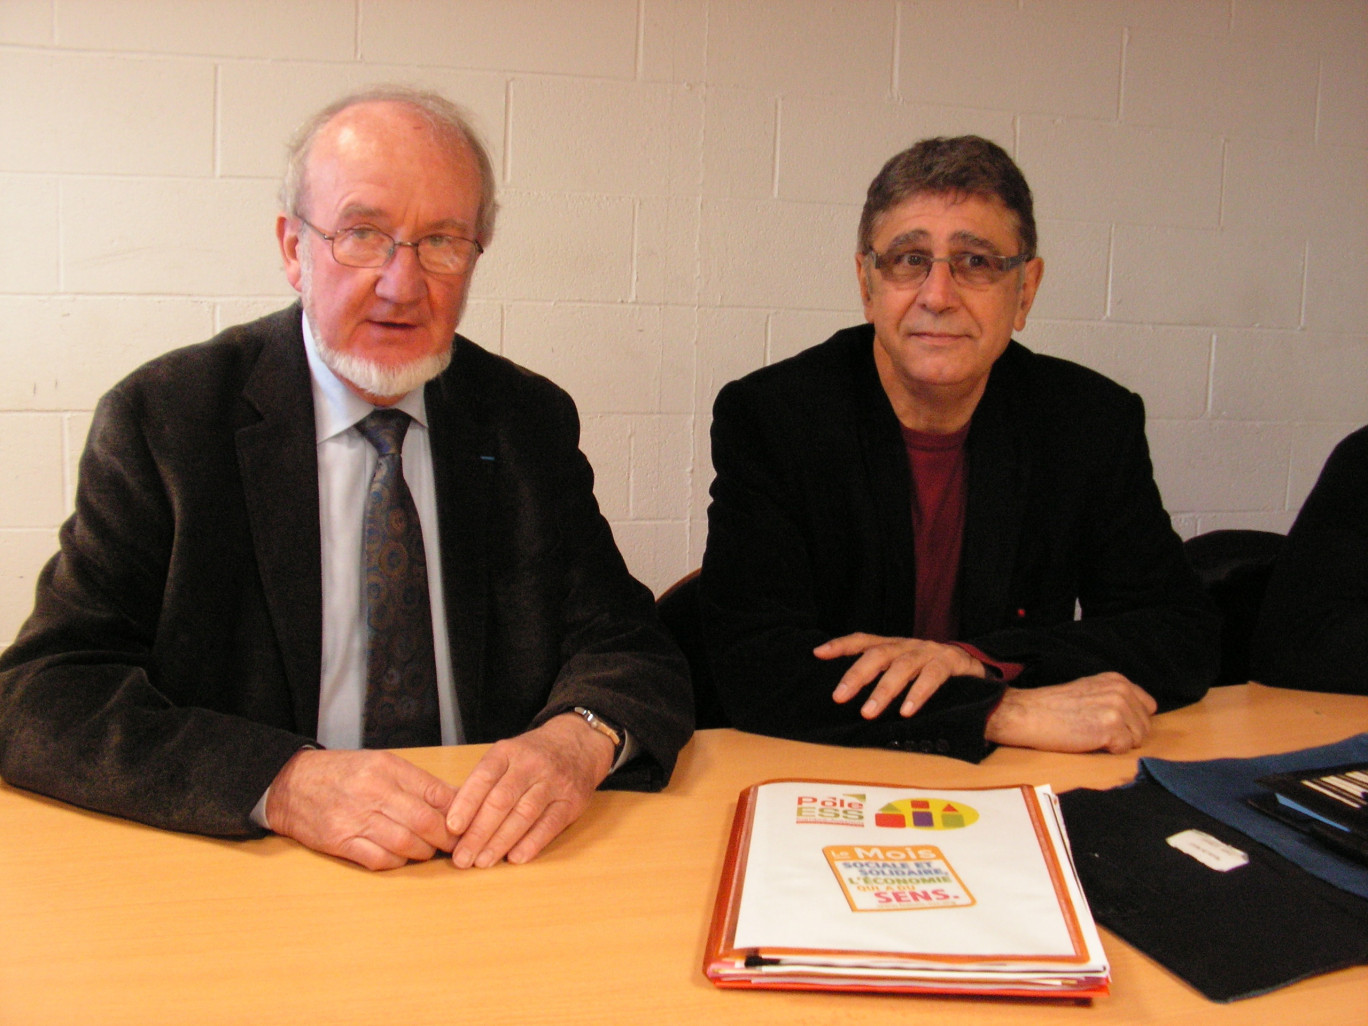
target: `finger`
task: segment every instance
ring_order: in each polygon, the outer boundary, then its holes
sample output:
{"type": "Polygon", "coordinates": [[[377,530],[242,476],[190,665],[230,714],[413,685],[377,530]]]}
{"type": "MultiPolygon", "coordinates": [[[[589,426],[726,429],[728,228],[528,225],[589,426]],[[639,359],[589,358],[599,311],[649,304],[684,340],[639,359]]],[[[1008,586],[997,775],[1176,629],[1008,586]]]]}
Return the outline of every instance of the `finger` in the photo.
{"type": "Polygon", "coordinates": [[[519,864],[529,861],[534,858],[578,816],[567,802],[552,802],[525,834],[508,852],[507,859],[510,863],[519,864]]]}
{"type": "Polygon", "coordinates": [[[931,697],[951,676],[950,668],[942,663],[934,661],[925,666],[912,682],[899,711],[901,716],[910,717],[928,701],[931,697]]]}
{"type": "Polygon", "coordinates": [[[450,849],[455,838],[447,828],[446,815],[457,793],[456,789],[444,781],[404,760],[396,758],[393,763],[389,780],[384,781],[378,796],[378,810],[401,827],[413,833],[434,849],[450,849]]]}
{"type": "Polygon", "coordinates": [[[495,833],[509,816],[513,813],[526,790],[525,784],[515,784],[506,774],[494,787],[490,788],[469,826],[460,837],[453,851],[453,863],[459,868],[469,868],[475,865],[485,866],[492,864],[492,860],[480,861],[495,833]]]}
{"type": "Polygon", "coordinates": [[[416,842],[428,849],[423,855],[409,855],[410,858],[431,858],[436,850],[451,850],[458,838],[448,829],[444,809],[435,808],[425,798],[400,791],[392,797],[381,811],[396,826],[414,839],[399,839],[405,851],[418,850],[412,846],[416,842]]]}
{"type": "Polygon", "coordinates": [[[979,658],[957,644],[944,645],[944,653],[951,661],[948,665],[947,676],[974,676],[985,679],[988,675],[987,667],[979,658]]]}
{"type": "Polygon", "coordinates": [[[1152,719],[1149,710],[1143,705],[1132,705],[1129,707],[1131,728],[1135,748],[1141,745],[1149,738],[1152,728],[1152,719]]]}
{"type": "Polygon", "coordinates": [[[829,659],[860,654],[874,645],[885,643],[890,639],[861,632],[851,634],[832,639],[816,647],[813,651],[818,658],[829,659]]]}
{"type": "Polygon", "coordinates": [[[1089,677],[1082,678],[1072,683],[1076,685],[1090,685],[1095,689],[1105,685],[1137,701],[1151,713],[1157,711],[1157,704],[1147,691],[1135,684],[1122,674],[1115,671],[1106,671],[1089,677]]]}
{"type": "Polygon", "coordinates": [[[1123,754],[1139,746],[1140,742],[1127,730],[1123,729],[1110,734],[1107,743],[1103,746],[1110,754],[1123,754]]]}
{"type": "Polygon", "coordinates": [[[378,871],[399,868],[407,864],[409,859],[393,852],[363,837],[354,837],[347,840],[332,853],[355,863],[369,870],[378,871]]]}
{"type": "Polygon", "coordinates": [[[1142,745],[1149,733],[1149,722],[1141,707],[1131,702],[1128,695],[1127,700],[1121,702],[1115,710],[1115,725],[1109,732],[1107,750],[1115,754],[1122,754],[1142,745]]]}
{"type": "Polygon", "coordinates": [[[1156,714],[1158,709],[1156,700],[1148,692],[1136,685],[1131,684],[1131,687],[1137,696],[1141,706],[1147,718],[1156,714]]]}
{"type": "Polygon", "coordinates": [[[420,770],[423,774],[423,779],[419,781],[416,789],[410,787],[406,789],[415,794],[425,805],[444,816],[454,800],[458,789],[445,781],[420,770]]]}
{"type": "Polygon", "coordinates": [[[353,843],[378,847],[401,861],[425,861],[432,858],[438,847],[429,842],[402,822],[377,813],[369,818],[361,833],[351,839],[353,843]]]}
{"type": "Polygon", "coordinates": [[[446,815],[446,825],[451,834],[458,838],[466,833],[489,793],[509,770],[509,761],[503,749],[497,746],[488,751],[457,790],[446,815]]]}
{"type": "Polygon", "coordinates": [[[834,702],[843,703],[851,699],[872,682],[882,677],[893,663],[897,655],[897,649],[892,645],[882,644],[863,653],[844,673],[832,695],[834,702]]]}
{"type": "Polygon", "coordinates": [[[1137,746],[1136,739],[1131,726],[1121,718],[1120,721],[1108,727],[1104,727],[1103,743],[1099,747],[1113,754],[1123,754],[1137,746]]]}
{"type": "Polygon", "coordinates": [[[867,719],[872,719],[878,716],[900,695],[906,690],[909,681],[922,670],[924,664],[918,659],[901,658],[894,661],[882,675],[861,708],[861,715],[867,719]]]}
{"type": "Polygon", "coordinates": [[[1151,703],[1146,701],[1149,697],[1145,692],[1116,674],[1118,680],[1119,690],[1116,696],[1117,713],[1129,743],[1122,751],[1141,746],[1148,736],[1150,729],[1150,712],[1148,707],[1151,703]]]}
{"type": "Polygon", "coordinates": [[[566,804],[562,801],[550,801],[550,792],[544,786],[531,789],[523,795],[498,825],[474,861],[476,868],[488,868],[504,858],[516,844],[526,836],[550,809],[566,804]]]}

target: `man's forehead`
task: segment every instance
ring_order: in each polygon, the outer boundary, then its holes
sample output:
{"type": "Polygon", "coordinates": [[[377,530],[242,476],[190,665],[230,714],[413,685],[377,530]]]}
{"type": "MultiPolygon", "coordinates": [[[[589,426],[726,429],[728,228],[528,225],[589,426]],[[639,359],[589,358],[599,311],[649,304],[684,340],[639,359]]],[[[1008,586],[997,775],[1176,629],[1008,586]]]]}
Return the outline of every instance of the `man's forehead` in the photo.
{"type": "MultiPolygon", "coordinates": [[[[448,196],[455,206],[446,211],[428,208],[436,227],[467,227],[476,215],[464,209],[472,203],[478,206],[481,182],[478,162],[467,140],[440,132],[421,113],[399,102],[367,102],[342,110],[319,130],[303,164],[303,191],[330,208],[335,215],[353,218],[375,218],[390,212],[396,197],[411,199],[413,193],[430,198],[448,196]]],[[[438,208],[448,204],[438,199],[438,208]]]]}
{"type": "MultiPolygon", "coordinates": [[[[888,248],[922,245],[929,245],[937,240],[937,235],[924,228],[915,228],[899,233],[887,242],[888,248]]],[[[963,228],[951,231],[946,241],[956,246],[982,248],[992,248],[996,245],[993,240],[977,232],[963,228]]]]}
{"type": "Polygon", "coordinates": [[[1019,238],[1019,222],[1016,216],[996,194],[921,192],[906,196],[881,214],[873,226],[873,239],[883,245],[924,243],[940,239],[956,244],[999,246],[1019,238]]]}
{"type": "Polygon", "coordinates": [[[393,100],[367,100],[342,108],[319,128],[319,138],[331,133],[339,135],[350,132],[369,134],[378,132],[425,131],[430,134],[433,126],[418,109],[408,104],[393,100]]]}
{"type": "Polygon", "coordinates": [[[474,163],[474,157],[466,140],[446,135],[420,111],[406,104],[395,101],[369,101],[345,108],[320,127],[309,152],[309,161],[325,158],[402,157],[412,153],[439,151],[449,160],[474,163]]]}
{"type": "MultiPolygon", "coordinates": [[[[353,201],[347,203],[336,212],[336,227],[354,226],[356,222],[371,222],[379,227],[390,228],[394,212],[384,207],[363,201],[353,201]]],[[[446,232],[469,233],[475,231],[475,225],[472,220],[466,217],[454,215],[443,215],[423,222],[421,227],[424,232],[446,232]]]]}

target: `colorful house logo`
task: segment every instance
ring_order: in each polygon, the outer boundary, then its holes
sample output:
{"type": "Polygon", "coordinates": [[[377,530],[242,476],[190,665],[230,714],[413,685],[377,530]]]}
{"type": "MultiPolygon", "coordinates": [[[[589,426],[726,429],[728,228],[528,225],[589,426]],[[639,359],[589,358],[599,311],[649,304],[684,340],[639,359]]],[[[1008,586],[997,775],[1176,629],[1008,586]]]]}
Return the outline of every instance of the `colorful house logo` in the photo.
{"type": "Polygon", "coordinates": [[[908,798],[889,802],[875,813],[875,826],[880,827],[943,830],[957,829],[969,826],[978,820],[979,814],[974,808],[961,802],[952,802],[935,798],[908,798]]]}

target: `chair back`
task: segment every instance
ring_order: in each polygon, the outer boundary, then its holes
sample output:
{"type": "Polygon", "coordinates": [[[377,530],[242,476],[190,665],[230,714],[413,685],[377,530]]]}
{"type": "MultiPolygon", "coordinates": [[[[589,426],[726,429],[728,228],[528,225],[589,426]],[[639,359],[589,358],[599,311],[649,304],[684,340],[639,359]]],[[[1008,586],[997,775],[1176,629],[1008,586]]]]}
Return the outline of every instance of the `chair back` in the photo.
{"type": "Polygon", "coordinates": [[[1184,542],[1185,552],[1204,587],[1219,609],[1222,619],[1221,661],[1215,685],[1242,684],[1250,680],[1250,651],[1264,594],[1276,559],[1285,539],[1283,534],[1249,529],[1221,529],[1200,534],[1184,542]]]}

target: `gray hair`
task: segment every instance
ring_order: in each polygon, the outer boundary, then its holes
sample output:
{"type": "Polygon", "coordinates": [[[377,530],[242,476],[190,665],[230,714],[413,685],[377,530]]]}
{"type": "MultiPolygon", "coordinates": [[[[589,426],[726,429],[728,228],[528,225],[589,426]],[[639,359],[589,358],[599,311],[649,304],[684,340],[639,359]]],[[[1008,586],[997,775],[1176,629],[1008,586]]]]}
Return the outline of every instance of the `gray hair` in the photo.
{"type": "Polygon", "coordinates": [[[439,94],[397,85],[379,85],[346,95],[316,113],[299,128],[288,147],[285,173],[282,181],[279,198],[283,211],[292,216],[301,217],[307,196],[307,166],[312,146],[320,131],[335,117],[346,109],[365,103],[386,102],[404,105],[422,117],[437,134],[454,149],[465,148],[475,158],[481,182],[481,197],[476,228],[477,240],[484,246],[492,239],[497,208],[495,174],[488,153],[464,110],[439,94]]]}
{"type": "Polygon", "coordinates": [[[956,137],[936,137],[922,140],[888,160],[870,185],[860,221],[857,242],[859,254],[869,251],[878,222],[884,214],[907,199],[921,194],[996,197],[1014,215],[1022,252],[1035,257],[1037,238],[1031,190],[1018,166],[1000,146],[975,134],[956,137]]]}

